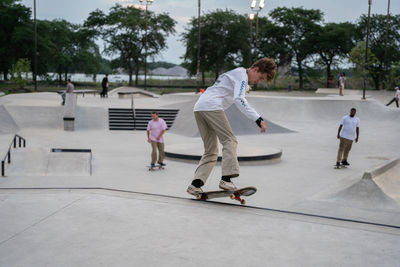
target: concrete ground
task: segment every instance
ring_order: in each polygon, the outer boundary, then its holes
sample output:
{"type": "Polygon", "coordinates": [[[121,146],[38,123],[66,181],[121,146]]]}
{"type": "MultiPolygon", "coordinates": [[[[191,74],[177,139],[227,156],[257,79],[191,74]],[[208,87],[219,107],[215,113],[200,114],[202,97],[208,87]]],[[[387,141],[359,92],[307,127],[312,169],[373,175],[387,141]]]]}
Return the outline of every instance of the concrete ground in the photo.
{"type": "MultiPolygon", "coordinates": [[[[226,266],[238,263],[242,266],[307,266],[311,265],[346,266],[397,266],[400,253],[400,201],[395,192],[388,196],[382,185],[360,179],[364,172],[399,156],[400,145],[398,139],[400,112],[394,106],[386,107],[382,104],[393,96],[392,92],[368,92],[368,101],[361,101],[359,95],[349,95],[342,97],[309,93],[278,93],[252,92],[248,98],[250,103],[272,123],[289,131],[261,134],[241,128],[237,128],[239,147],[271,147],[283,150],[281,161],[263,165],[241,166],[241,176],[235,181],[238,186],[256,185],[258,192],[247,199],[248,207],[241,207],[228,198],[209,202],[194,201],[185,191],[197,164],[166,159],[167,169],[149,173],[150,146],[146,143],[145,132],[108,131],[107,108],[131,108],[131,99],[120,99],[111,93],[108,99],[91,96],[79,97],[75,132],[64,132],[62,119],[63,109],[58,95],[51,93],[8,95],[0,98],[0,118],[8,118],[0,129],[1,157],[5,154],[13,131],[27,139],[27,148],[12,149],[12,163],[6,168],[6,177],[0,178],[0,260],[0,266],[124,266],[129,265],[196,266],[203,264],[214,266],[226,266]],[[353,145],[349,160],[352,167],[338,170],[333,168],[338,145],[336,135],[340,120],[353,106],[357,108],[361,123],[360,142],[353,145]],[[92,149],[92,157],[63,158],[51,152],[51,148],[92,149]]],[[[167,145],[198,143],[191,109],[198,95],[186,93],[162,96],[158,98],[140,97],[134,99],[135,108],[180,108],[174,127],[165,136],[167,145]]],[[[203,190],[217,189],[221,167],[217,165],[203,190]]],[[[391,183],[398,184],[397,172],[391,172],[391,183]]],[[[248,124],[240,120],[237,127],[248,124]]]]}

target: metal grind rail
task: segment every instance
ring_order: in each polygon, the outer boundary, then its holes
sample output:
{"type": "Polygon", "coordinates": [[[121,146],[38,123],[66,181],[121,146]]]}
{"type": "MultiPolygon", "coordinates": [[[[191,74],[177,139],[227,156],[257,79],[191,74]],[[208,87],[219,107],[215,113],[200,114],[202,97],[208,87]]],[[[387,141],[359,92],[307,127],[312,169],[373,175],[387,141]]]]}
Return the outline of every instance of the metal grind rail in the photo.
{"type": "Polygon", "coordinates": [[[117,189],[100,187],[38,187],[36,188],[0,188],[0,191],[7,190],[70,190],[68,191],[77,190],[100,190],[114,192],[126,193],[142,195],[147,196],[152,196],[173,199],[196,201],[202,202],[205,204],[210,204],[228,206],[240,208],[258,210],[267,211],[285,214],[295,215],[307,217],[324,219],[328,220],[345,222],[381,227],[395,229],[400,229],[399,225],[386,224],[366,221],[339,217],[330,216],[308,213],[287,210],[262,207],[257,206],[241,205],[236,204],[232,203],[228,203],[213,201],[206,201],[183,197],[167,195],[153,193],[149,193],[126,190],[117,189]]]}
{"type": "Polygon", "coordinates": [[[13,139],[11,143],[8,148],[8,150],[1,162],[1,176],[5,177],[5,162],[7,161],[8,164],[11,164],[11,149],[12,147],[16,148],[17,146],[17,138],[19,147],[21,147],[23,143],[23,147],[26,147],[26,140],[22,137],[16,134],[13,139]]]}

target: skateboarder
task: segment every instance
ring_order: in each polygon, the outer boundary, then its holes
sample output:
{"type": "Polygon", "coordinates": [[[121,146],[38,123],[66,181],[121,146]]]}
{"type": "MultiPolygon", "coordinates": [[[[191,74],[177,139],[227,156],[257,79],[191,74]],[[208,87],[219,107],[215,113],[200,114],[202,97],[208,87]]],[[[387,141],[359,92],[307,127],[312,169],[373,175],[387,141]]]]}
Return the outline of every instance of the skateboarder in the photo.
{"type": "Polygon", "coordinates": [[[74,86],[69,78],[68,80],[67,78],[67,87],[66,91],[61,94],[62,99],[62,103],[60,104],[65,105],[66,96],[67,92],[68,94],[72,94],[74,90],[74,86]]]}
{"type": "Polygon", "coordinates": [[[355,116],[356,112],[356,108],[352,108],[349,115],[344,116],[342,119],[338,130],[337,137],[340,141],[336,163],[336,167],[339,168],[341,165],[346,166],[351,165],[347,161],[349,152],[351,149],[353,141],[358,142],[360,121],[358,117],[355,116]]]}
{"type": "Polygon", "coordinates": [[[385,106],[387,106],[391,105],[393,102],[397,102],[396,103],[397,108],[399,108],[399,102],[400,92],[399,87],[395,87],[395,91],[396,90],[394,98],[385,106]]]}
{"type": "Polygon", "coordinates": [[[158,117],[158,112],[154,111],[153,110],[151,114],[152,116],[152,120],[148,122],[147,129],[147,138],[152,147],[151,162],[151,168],[154,168],[157,160],[157,149],[158,151],[158,164],[162,167],[167,165],[163,163],[164,157],[164,138],[163,136],[167,128],[167,125],[163,119],[158,117]]]}
{"type": "Polygon", "coordinates": [[[195,172],[193,182],[187,187],[187,192],[193,195],[197,195],[204,191],[200,188],[204,185],[217,161],[218,155],[218,139],[222,146],[222,176],[219,185],[221,189],[232,191],[237,188],[230,179],[239,176],[239,166],[237,158],[237,141],[225,114],[225,110],[234,103],[239,109],[244,114],[261,128],[261,132],[266,132],[266,125],[263,119],[248,103],[245,97],[245,93],[251,89],[248,84],[257,84],[263,81],[269,82],[273,80],[276,70],[276,65],[273,59],[267,58],[262,58],[257,61],[248,69],[240,67],[227,72],[219,76],[216,82],[201,95],[194,107],[194,115],[204,146],[204,153],[195,172]]]}

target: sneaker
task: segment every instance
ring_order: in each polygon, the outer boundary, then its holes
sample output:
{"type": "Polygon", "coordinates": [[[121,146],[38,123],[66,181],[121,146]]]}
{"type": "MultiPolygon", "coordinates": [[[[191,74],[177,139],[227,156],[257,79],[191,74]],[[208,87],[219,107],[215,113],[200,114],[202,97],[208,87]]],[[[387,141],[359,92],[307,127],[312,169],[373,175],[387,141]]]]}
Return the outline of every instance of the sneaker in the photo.
{"type": "Polygon", "coordinates": [[[192,195],[196,196],[202,193],[203,193],[203,191],[200,187],[196,187],[192,185],[189,185],[187,189],[187,193],[191,194],[192,195]]]}
{"type": "Polygon", "coordinates": [[[221,189],[229,191],[233,191],[237,189],[237,188],[232,182],[228,182],[223,180],[220,180],[219,187],[221,189]]]}
{"type": "Polygon", "coordinates": [[[161,162],[158,164],[163,167],[167,165],[166,164],[161,162]]]}
{"type": "Polygon", "coordinates": [[[154,163],[152,163],[151,166],[151,168],[155,168],[156,167],[154,163]]]}
{"type": "Polygon", "coordinates": [[[349,166],[350,164],[346,161],[348,160],[342,160],[341,164],[344,166],[349,166]]]}
{"type": "Polygon", "coordinates": [[[341,166],[340,162],[336,162],[336,168],[340,168],[341,166]]]}

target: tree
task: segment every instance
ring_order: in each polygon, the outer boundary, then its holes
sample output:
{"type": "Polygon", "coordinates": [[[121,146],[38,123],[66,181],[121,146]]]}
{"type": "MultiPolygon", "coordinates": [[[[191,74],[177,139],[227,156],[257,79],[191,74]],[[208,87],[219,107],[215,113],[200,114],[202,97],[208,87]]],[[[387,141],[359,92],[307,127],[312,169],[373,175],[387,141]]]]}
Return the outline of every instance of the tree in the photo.
{"type": "MultiPolygon", "coordinates": [[[[144,11],[130,6],[125,8],[117,4],[110,9],[108,16],[98,9],[91,12],[84,24],[89,29],[97,30],[98,35],[102,38],[105,43],[105,53],[111,56],[118,55],[119,60],[113,61],[123,66],[128,70],[129,78],[129,85],[133,86],[132,78],[133,72],[136,72],[135,86],[138,84],[139,67],[143,61],[146,42],[145,39],[145,16],[144,11]]],[[[147,56],[154,56],[160,53],[166,46],[166,37],[175,32],[174,27],[176,23],[167,13],[156,15],[155,13],[148,11],[147,56]]]]}
{"type": "Polygon", "coordinates": [[[14,63],[16,63],[19,58],[30,58],[33,53],[33,26],[30,19],[31,11],[23,5],[18,4],[19,0],[0,0],[0,71],[3,75],[5,81],[6,80],[10,69],[14,63]]]}
{"type": "MultiPolygon", "coordinates": [[[[203,84],[204,82],[204,72],[211,71],[215,74],[216,79],[223,70],[232,68],[238,65],[246,65],[249,60],[249,28],[247,18],[238,14],[231,10],[217,10],[204,15],[201,20],[201,30],[200,69],[203,74],[203,84]]],[[[182,40],[186,46],[186,51],[184,57],[184,64],[188,69],[191,74],[195,74],[197,70],[197,55],[198,43],[197,39],[198,31],[198,19],[193,17],[190,21],[187,29],[182,35],[182,40]]]]}
{"type": "Polygon", "coordinates": [[[318,33],[318,25],[322,20],[323,13],[319,10],[309,10],[301,8],[290,8],[283,7],[274,9],[269,13],[277,27],[274,29],[282,36],[279,39],[281,46],[285,46],[290,53],[292,53],[298,68],[299,80],[299,88],[303,88],[304,62],[309,56],[317,52],[312,44],[311,40],[315,40],[316,36],[318,33]]]}
{"type": "MultiPolygon", "coordinates": [[[[370,26],[369,47],[378,60],[374,65],[368,65],[368,69],[372,69],[370,73],[374,82],[376,90],[380,90],[380,84],[384,82],[386,77],[390,72],[392,66],[400,62],[400,15],[391,16],[389,27],[387,49],[387,72],[385,68],[385,50],[386,16],[382,15],[372,14],[370,21],[370,26]]],[[[367,16],[362,15],[359,20],[357,30],[358,41],[365,40],[367,29],[367,16]]]]}
{"type": "MultiPolygon", "coordinates": [[[[377,57],[372,53],[371,49],[368,49],[368,59],[365,65],[365,59],[366,43],[363,41],[361,41],[352,49],[349,55],[349,59],[354,65],[354,76],[356,76],[360,77],[364,70],[364,66],[377,66],[379,65],[379,61],[377,57]]],[[[366,69],[368,76],[372,77],[376,76],[377,72],[379,72],[379,69],[369,67],[366,69]]]]}
{"type": "Polygon", "coordinates": [[[24,89],[24,86],[27,84],[28,80],[28,74],[31,70],[30,65],[30,61],[27,59],[19,59],[16,63],[12,65],[12,67],[10,71],[11,75],[11,79],[20,89],[24,89]],[[23,74],[25,74],[25,77],[23,77],[23,74]]]}
{"type": "Polygon", "coordinates": [[[319,55],[321,63],[326,66],[327,78],[327,86],[329,89],[329,80],[332,76],[331,70],[331,66],[334,62],[334,61],[347,56],[355,45],[354,42],[355,37],[354,35],[355,29],[355,25],[350,23],[344,22],[346,23],[329,23],[325,25],[318,28],[318,33],[315,39],[311,41],[319,55]]]}

